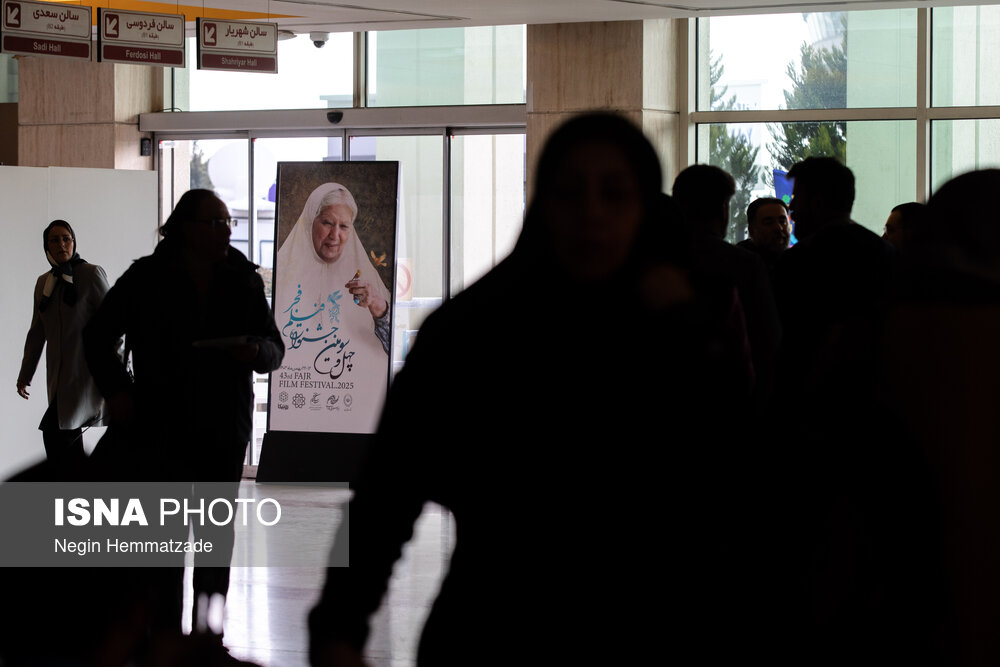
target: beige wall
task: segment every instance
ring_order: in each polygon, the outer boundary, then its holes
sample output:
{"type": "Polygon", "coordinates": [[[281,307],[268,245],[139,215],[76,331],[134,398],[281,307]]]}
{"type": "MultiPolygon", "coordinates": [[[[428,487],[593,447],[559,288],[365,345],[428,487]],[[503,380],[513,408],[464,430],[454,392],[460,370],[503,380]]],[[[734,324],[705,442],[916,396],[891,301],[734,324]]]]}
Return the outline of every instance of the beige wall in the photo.
{"type": "Polygon", "coordinates": [[[138,65],[125,65],[40,57],[26,57],[19,60],[18,147],[18,165],[23,166],[60,166],[151,170],[154,166],[152,157],[141,157],[139,147],[138,114],[162,109],[163,69],[138,65]]]}
{"type": "MultiPolygon", "coordinates": [[[[642,127],[658,150],[664,169],[665,183],[671,183],[681,161],[678,150],[679,103],[677,58],[682,21],[663,20],[531,25],[527,26],[527,155],[529,194],[537,155],[551,130],[569,117],[582,111],[599,109],[617,111],[642,127]]],[[[131,169],[153,169],[153,158],[139,156],[138,114],[163,109],[163,68],[78,61],[57,58],[27,57],[19,60],[18,163],[23,166],[63,166],[131,169]]]]}
{"type": "Polygon", "coordinates": [[[672,182],[678,166],[679,97],[677,81],[677,62],[680,22],[668,20],[535,25],[527,26],[527,153],[529,196],[537,157],[549,133],[562,122],[580,112],[591,110],[606,110],[618,112],[642,127],[659,152],[664,169],[665,184],[672,182]]]}

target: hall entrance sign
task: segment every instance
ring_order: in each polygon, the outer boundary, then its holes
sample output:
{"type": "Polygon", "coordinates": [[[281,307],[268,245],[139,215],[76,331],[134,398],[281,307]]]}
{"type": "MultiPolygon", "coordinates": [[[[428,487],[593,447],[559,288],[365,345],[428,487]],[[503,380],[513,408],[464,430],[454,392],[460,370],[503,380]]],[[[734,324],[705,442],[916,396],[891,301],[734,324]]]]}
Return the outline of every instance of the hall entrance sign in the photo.
{"type": "Polygon", "coordinates": [[[179,15],[137,12],[113,9],[98,8],[98,61],[176,67],[185,67],[185,16],[179,15]]]}
{"type": "Polygon", "coordinates": [[[2,0],[0,24],[0,52],[14,54],[51,56],[91,61],[92,9],[88,6],[60,4],[22,0],[2,0]]]}
{"type": "Polygon", "coordinates": [[[249,72],[277,73],[277,53],[278,23],[250,22],[200,18],[196,19],[197,33],[197,69],[249,72]]]}

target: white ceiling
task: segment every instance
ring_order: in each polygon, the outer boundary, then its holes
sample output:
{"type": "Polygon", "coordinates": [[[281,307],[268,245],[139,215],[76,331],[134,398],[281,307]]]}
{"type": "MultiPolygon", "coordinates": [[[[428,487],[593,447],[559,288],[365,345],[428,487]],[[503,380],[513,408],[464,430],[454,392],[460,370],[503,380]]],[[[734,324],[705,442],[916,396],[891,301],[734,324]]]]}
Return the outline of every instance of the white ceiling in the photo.
{"type": "Polygon", "coordinates": [[[717,15],[818,11],[831,11],[970,4],[990,4],[991,0],[980,2],[965,0],[848,0],[841,2],[797,0],[426,0],[206,0],[204,6],[267,13],[284,29],[299,33],[311,30],[329,32],[522,24],[649,19],[717,15]],[[288,17],[274,17],[277,13],[288,17]]]}

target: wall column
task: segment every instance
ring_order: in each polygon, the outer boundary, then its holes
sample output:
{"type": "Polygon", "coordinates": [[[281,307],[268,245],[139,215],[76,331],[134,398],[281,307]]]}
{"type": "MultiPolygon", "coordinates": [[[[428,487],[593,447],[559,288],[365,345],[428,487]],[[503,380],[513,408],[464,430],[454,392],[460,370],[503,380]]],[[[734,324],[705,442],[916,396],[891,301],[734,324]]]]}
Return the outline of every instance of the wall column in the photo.
{"type": "Polygon", "coordinates": [[[539,152],[550,132],[557,126],[577,113],[590,110],[611,110],[629,118],[643,129],[658,151],[664,171],[664,186],[671,184],[680,163],[678,154],[679,108],[677,71],[679,40],[677,31],[683,27],[683,21],[660,20],[527,25],[527,157],[529,194],[533,184],[534,168],[539,152]]]}
{"type": "Polygon", "coordinates": [[[18,115],[18,165],[23,166],[55,166],[150,170],[154,168],[153,157],[140,155],[140,138],[149,135],[138,132],[138,114],[162,110],[164,68],[39,57],[19,58],[18,115]]]}

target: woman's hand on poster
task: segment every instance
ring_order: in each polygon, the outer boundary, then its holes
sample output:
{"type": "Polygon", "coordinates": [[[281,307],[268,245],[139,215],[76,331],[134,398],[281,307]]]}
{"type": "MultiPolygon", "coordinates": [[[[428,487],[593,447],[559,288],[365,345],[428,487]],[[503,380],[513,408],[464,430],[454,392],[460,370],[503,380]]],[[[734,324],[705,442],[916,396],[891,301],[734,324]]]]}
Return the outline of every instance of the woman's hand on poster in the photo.
{"type": "Polygon", "coordinates": [[[371,289],[371,284],[367,281],[360,279],[354,279],[345,284],[345,288],[347,288],[353,297],[354,303],[359,306],[368,308],[374,318],[382,317],[386,313],[388,306],[384,298],[380,297],[377,292],[371,289]]]}
{"type": "Polygon", "coordinates": [[[31,394],[27,390],[27,386],[30,386],[26,383],[18,382],[17,385],[17,393],[23,398],[27,400],[31,394]]]}

